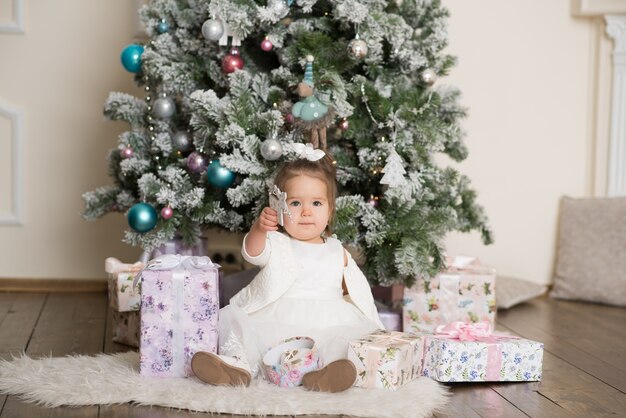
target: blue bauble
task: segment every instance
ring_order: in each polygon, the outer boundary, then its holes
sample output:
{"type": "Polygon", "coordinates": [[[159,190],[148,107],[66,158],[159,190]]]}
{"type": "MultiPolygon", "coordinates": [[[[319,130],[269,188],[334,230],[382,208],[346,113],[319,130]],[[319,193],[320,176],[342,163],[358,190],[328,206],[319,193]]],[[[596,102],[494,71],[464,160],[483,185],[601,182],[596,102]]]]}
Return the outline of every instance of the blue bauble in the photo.
{"type": "Polygon", "coordinates": [[[227,169],[221,166],[219,160],[213,160],[210,164],[207,169],[207,179],[209,183],[217,187],[223,188],[227,188],[231,186],[234,182],[236,176],[234,172],[227,169]]]}
{"type": "Polygon", "coordinates": [[[169,25],[165,20],[161,20],[158,24],[156,29],[159,34],[165,33],[169,31],[170,26],[169,25]]]}
{"type": "Polygon", "coordinates": [[[128,222],[130,227],[136,232],[143,233],[150,231],[156,226],[158,217],[155,209],[151,205],[141,202],[143,203],[138,203],[131,207],[128,213],[128,222]]]}
{"type": "Polygon", "coordinates": [[[144,50],[143,46],[136,44],[131,44],[124,49],[121,54],[121,61],[123,65],[126,70],[133,73],[137,73],[141,71],[142,58],[141,57],[144,50]]]}

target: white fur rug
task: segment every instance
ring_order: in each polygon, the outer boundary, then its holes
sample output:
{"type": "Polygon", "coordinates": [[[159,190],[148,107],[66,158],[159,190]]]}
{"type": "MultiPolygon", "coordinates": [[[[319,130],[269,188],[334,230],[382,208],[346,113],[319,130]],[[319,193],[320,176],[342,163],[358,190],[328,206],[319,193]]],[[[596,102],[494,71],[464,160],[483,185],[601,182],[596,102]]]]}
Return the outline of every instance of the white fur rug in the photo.
{"type": "Polygon", "coordinates": [[[0,393],[18,395],[21,399],[51,407],[70,405],[114,404],[132,402],[142,405],[154,405],[207,412],[248,415],[285,415],[318,414],[349,415],[357,417],[428,417],[446,404],[447,394],[446,388],[431,379],[423,377],[395,391],[355,388],[335,394],[306,391],[300,388],[288,389],[280,388],[261,381],[256,381],[248,388],[219,387],[206,385],[193,378],[145,378],[138,374],[139,353],[129,352],[111,355],[79,356],[33,359],[26,356],[15,358],[11,361],[0,360],[0,393]]]}

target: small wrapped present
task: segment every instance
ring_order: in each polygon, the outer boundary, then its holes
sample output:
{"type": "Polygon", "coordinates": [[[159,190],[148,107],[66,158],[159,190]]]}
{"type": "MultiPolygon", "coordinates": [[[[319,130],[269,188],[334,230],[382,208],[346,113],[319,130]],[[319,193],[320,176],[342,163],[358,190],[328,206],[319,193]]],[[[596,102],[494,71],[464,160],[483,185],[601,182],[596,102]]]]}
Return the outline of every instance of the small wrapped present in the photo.
{"type": "Polygon", "coordinates": [[[140,370],[140,374],[146,376],[171,377],[180,377],[192,375],[190,364],[192,356],[198,351],[217,353],[219,298],[218,287],[219,265],[212,263],[208,257],[200,257],[173,255],[165,255],[150,261],[141,274],[142,287],[141,294],[140,370]]]}
{"type": "Polygon", "coordinates": [[[431,279],[418,278],[414,286],[410,288],[405,288],[403,306],[403,332],[423,332],[432,333],[438,325],[445,325],[453,321],[474,322],[488,321],[494,326],[496,311],[495,288],[496,280],[496,274],[493,268],[481,265],[474,257],[459,256],[455,258],[448,268],[431,279]]]}
{"type": "Polygon", "coordinates": [[[112,339],[114,342],[123,344],[138,348],[139,344],[140,316],[140,312],[136,311],[124,312],[119,312],[113,309],[112,310],[113,334],[112,339]]]}
{"type": "Polygon", "coordinates": [[[422,336],[393,331],[385,331],[379,330],[362,338],[349,343],[348,358],[355,364],[357,371],[357,378],[354,386],[368,388],[380,388],[394,390],[420,376],[424,342],[422,336]]]}
{"type": "Polygon", "coordinates": [[[180,237],[169,240],[153,250],[149,258],[153,259],[168,254],[177,254],[183,256],[206,256],[208,253],[208,240],[204,237],[199,237],[194,243],[190,245],[184,242],[180,237]]]}
{"type": "Polygon", "coordinates": [[[112,309],[118,312],[139,311],[141,302],[140,295],[140,289],[133,286],[135,277],[143,268],[144,264],[140,262],[132,264],[126,264],[113,257],[110,257],[105,260],[105,270],[109,275],[108,285],[109,303],[112,309]]]}
{"type": "Polygon", "coordinates": [[[541,381],[542,373],[543,344],[511,335],[491,332],[491,324],[485,321],[477,324],[456,322],[438,328],[435,335],[426,336],[422,375],[429,377],[441,382],[517,381],[541,381]]]}
{"type": "Polygon", "coordinates": [[[379,318],[386,330],[391,331],[402,331],[402,311],[392,309],[386,305],[378,301],[375,301],[375,305],[377,309],[379,318]]]}
{"type": "Polygon", "coordinates": [[[288,387],[301,386],[303,377],[306,373],[317,370],[323,366],[314,342],[310,337],[294,337],[285,340],[273,347],[264,355],[262,360],[266,375],[269,381],[274,384],[281,387],[288,387]]]}

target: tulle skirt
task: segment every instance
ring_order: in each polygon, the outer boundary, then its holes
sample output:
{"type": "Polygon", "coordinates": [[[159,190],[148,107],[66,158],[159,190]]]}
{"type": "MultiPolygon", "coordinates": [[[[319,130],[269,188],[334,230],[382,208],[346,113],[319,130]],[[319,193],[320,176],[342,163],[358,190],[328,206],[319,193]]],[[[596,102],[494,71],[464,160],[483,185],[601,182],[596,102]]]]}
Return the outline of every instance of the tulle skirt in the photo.
{"type": "Polygon", "coordinates": [[[322,300],[283,298],[258,311],[248,314],[237,306],[229,305],[220,310],[219,325],[219,354],[245,356],[254,375],[263,370],[261,366],[262,357],[268,350],[287,338],[299,336],[311,337],[314,341],[324,365],[339,359],[347,358],[348,346],[349,342],[376,330],[378,326],[367,318],[357,307],[343,299],[322,300]]]}

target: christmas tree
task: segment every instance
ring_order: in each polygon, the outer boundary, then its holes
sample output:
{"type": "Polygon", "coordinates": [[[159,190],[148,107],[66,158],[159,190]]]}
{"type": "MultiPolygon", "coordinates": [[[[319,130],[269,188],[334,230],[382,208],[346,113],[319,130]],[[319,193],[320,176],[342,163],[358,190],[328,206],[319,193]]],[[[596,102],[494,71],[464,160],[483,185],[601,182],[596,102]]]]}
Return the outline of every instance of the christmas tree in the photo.
{"type": "Polygon", "coordinates": [[[459,91],[438,82],[456,62],[443,51],[447,44],[446,21],[448,13],[439,0],[314,0],[154,0],[139,11],[149,39],[128,46],[122,53],[122,63],[146,93],[142,99],[118,92],[111,93],[103,110],[108,119],[126,121],[130,126],[107,157],[112,184],[84,194],[86,219],[95,219],[109,212],[126,212],[130,227],[123,240],[149,250],[178,235],[191,244],[208,227],[216,226],[231,231],[246,231],[269,199],[268,194],[274,172],[281,162],[294,158],[292,143],[310,143],[329,152],[335,161],[340,193],[334,230],[340,240],[363,253],[365,273],[374,284],[410,283],[417,274],[432,275],[443,265],[443,238],[448,231],[479,231],[485,243],[491,242],[491,233],[468,179],[452,167],[439,167],[433,158],[440,152],[459,162],[468,156],[459,122],[466,112],[459,104],[459,91]]]}

